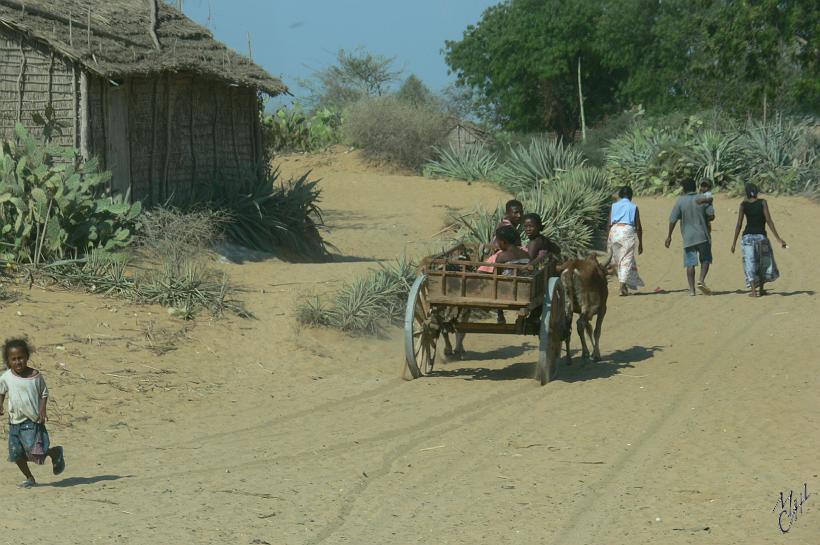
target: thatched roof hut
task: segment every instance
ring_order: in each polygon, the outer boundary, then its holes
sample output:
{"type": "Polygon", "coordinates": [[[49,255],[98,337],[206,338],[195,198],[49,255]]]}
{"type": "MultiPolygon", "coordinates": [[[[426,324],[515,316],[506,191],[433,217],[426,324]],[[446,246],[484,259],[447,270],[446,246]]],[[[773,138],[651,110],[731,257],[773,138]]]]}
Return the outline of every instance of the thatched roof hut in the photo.
{"type": "Polygon", "coordinates": [[[36,135],[40,130],[31,117],[52,107],[63,130],[56,143],[77,147],[85,157],[97,155],[114,175],[112,185],[115,191],[131,190],[132,197],[160,203],[171,195],[217,179],[237,179],[262,173],[264,157],[258,115],[259,92],[274,96],[288,91],[284,84],[248,59],[215,40],[210,32],[159,0],[0,0],[0,137],[9,137],[18,120],[36,135]]]}

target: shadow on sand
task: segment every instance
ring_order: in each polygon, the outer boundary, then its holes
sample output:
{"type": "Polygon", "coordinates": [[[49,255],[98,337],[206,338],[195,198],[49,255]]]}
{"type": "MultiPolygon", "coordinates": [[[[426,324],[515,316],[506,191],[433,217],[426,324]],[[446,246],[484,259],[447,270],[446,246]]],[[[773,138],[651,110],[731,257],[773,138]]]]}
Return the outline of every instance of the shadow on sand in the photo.
{"type": "Polygon", "coordinates": [[[685,293],[689,290],[685,289],[675,289],[671,290],[661,289],[651,291],[636,291],[630,292],[627,297],[640,296],[662,295],[680,293],[685,293]]]}
{"type": "Polygon", "coordinates": [[[628,349],[615,351],[608,354],[602,354],[601,362],[586,361],[581,358],[579,353],[575,354],[571,365],[566,365],[565,357],[560,363],[557,380],[570,383],[611,377],[620,373],[622,369],[634,368],[633,364],[651,359],[657,353],[664,349],[659,346],[646,347],[640,346],[634,346],[628,349]]]}
{"type": "MultiPolygon", "coordinates": [[[[628,349],[618,350],[604,355],[601,362],[584,361],[579,352],[575,351],[571,366],[566,365],[566,359],[562,358],[559,363],[558,375],[556,380],[570,383],[611,377],[618,374],[622,369],[634,367],[634,363],[641,362],[652,358],[654,354],[663,350],[660,346],[643,347],[635,346],[628,349]]],[[[498,369],[479,367],[438,368],[431,373],[431,377],[461,377],[465,380],[494,380],[503,381],[508,380],[533,379],[535,372],[535,361],[531,362],[520,362],[498,369]]],[[[537,352],[534,346],[526,344],[520,347],[507,347],[468,358],[473,361],[487,361],[493,359],[509,359],[530,350],[534,356],[537,352]]],[[[458,365],[457,361],[450,365],[458,365]]]]}
{"type": "Polygon", "coordinates": [[[97,475],[99,476],[87,477],[70,477],[54,482],[38,484],[38,487],[69,487],[81,485],[95,484],[95,483],[107,481],[112,481],[132,477],[132,475],[97,475]]]}

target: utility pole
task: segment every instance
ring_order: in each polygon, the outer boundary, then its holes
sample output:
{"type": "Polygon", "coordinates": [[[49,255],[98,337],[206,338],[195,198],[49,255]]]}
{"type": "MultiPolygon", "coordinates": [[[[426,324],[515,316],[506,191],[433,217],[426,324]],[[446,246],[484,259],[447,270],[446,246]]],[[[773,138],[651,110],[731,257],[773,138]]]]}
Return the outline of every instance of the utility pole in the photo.
{"type": "Polygon", "coordinates": [[[586,139],[585,119],[584,108],[584,104],[582,91],[581,72],[581,58],[579,55],[578,60],[577,74],[578,80],[578,87],[580,110],[581,123],[582,135],[582,141],[586,139]]]}

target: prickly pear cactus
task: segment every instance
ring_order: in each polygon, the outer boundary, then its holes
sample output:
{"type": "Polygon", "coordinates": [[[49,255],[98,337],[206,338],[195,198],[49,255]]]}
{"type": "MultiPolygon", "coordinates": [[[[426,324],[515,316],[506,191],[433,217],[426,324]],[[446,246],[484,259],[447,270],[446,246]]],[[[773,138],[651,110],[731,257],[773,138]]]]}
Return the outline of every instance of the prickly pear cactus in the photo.
{"type": "Polygon", "coordinates": [[[0,258],[10,261],[36,263],[78,255],[84,255],[92,250],[115,251],[131,244],[134,224],[141,212],[141,203],[128,203],[128,196],[112,196],[107,188],[111,173],[101,171],[95,159],[80,163],[76,150],[38,144],[27,132],[21,124],[17,124],[15,139],[0,142],[0,258]],[[55,163],[55,157],[63,160],[55,163]]]}

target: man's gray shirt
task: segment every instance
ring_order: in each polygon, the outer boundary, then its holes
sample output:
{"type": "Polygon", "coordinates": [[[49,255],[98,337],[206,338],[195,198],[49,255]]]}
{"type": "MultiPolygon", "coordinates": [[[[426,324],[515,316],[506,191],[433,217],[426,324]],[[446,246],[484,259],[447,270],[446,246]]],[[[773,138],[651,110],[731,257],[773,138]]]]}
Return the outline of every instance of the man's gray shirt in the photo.
{"type": "Polygon", "coordinates": [[[696,199],[700,196],[696,193],[689,193],[678,198],[672,210],[669,221],[671,225],[680,220],[683,239],[683,244],[686,248],[710,241],[707,217],[714,217],[714,209],[711,205],[703,204],[697,204],[696,199]]]}

